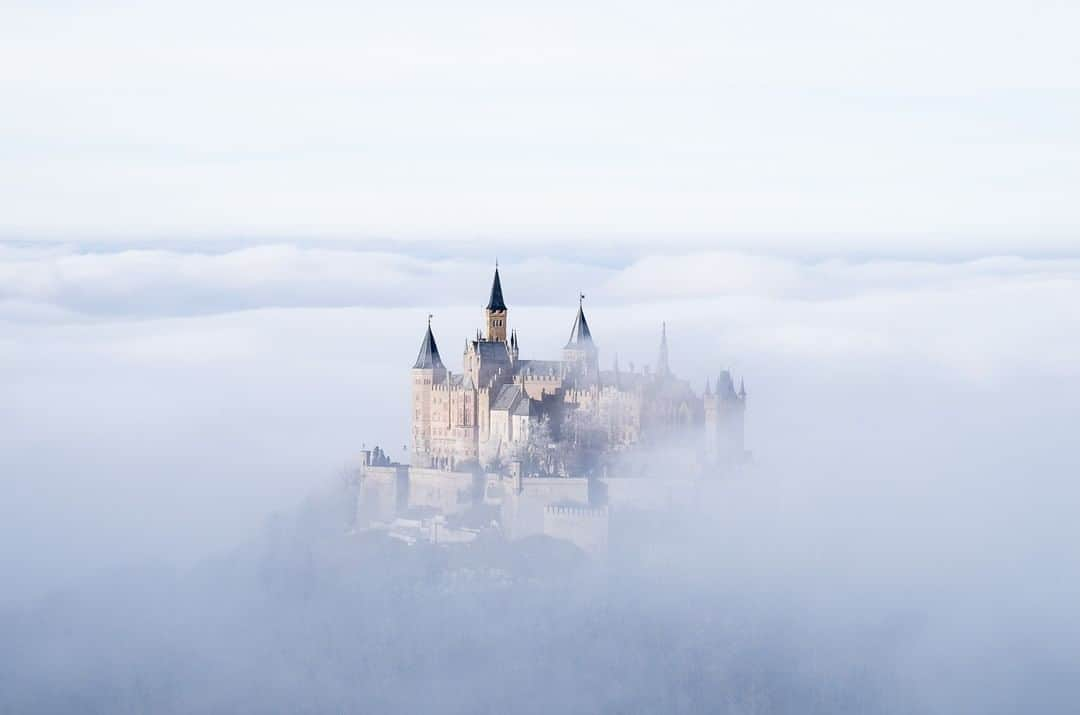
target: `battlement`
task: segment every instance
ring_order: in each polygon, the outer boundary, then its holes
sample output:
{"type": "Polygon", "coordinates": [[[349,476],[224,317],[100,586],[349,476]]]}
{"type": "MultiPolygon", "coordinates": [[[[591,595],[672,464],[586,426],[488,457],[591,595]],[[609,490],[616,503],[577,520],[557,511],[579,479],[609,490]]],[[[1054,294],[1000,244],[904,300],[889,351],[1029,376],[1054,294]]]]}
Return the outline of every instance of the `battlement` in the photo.
{"type": "Polygon", "coordinates": [[[608,545],[609,523],[609,515],[607,507],[592,507],[584,504],[572,503],[555,503],[546,505],[543,510],[543,533],[553,538],[570,541],[587,553],[595,556],[605,553],[608,545]]]}
{"type": "Polygon", "coordinates": [[[561,375],[549,373],[540,373],[527,372],[519,374],[518,379],[519,382],[523,381],[532,382],[551,382],[555,383],[560,382],[564,379],[561,375]]]}
{"type": "Polygon", "coordinates": [[[549,504],[544,507],[546,515],[581,518],[582,519],[608,519],[608,511],[606,506],[598,507],[593,507],[585,505],[553,504],[549,504]]]}

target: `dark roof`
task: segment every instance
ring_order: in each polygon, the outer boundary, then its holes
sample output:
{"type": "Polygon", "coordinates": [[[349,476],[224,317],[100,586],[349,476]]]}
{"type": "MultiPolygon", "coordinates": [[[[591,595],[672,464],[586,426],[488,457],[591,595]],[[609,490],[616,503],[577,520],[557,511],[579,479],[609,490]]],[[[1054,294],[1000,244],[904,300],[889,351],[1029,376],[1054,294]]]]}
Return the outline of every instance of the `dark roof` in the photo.
{"type": "Polygon", "coordinates": [[[416,361],[413,366],[413,369],[442,369],[445,367],[440,357],[430,324],[429,324],[416,361]]]}
{"type": "Polygon", "coordinates": [[[492,286],[489,301],[486,307],[487,310],[498,311],[507,311],[503,296],[498,268],[496,267],[492,286]]]}
{"type": "Polygon", "coordinates": [[[512,414],[519,416],[530,416],[530,410],[531,398],[526,398],[519,401],[512,411],[512,414]]]}
{"type": "Polygon", "coordinates": [[[481,340],[476,343],[476,350],[479,354],[482,362],[506,363],[510,359],[506,343],[499,341],[493,341],[481,340]]]}
{"type": "Polygon", "coordinates": [[[491,410],[508,410],[512,408],[521,391],[519,386],[515,384],[508,384],[501,387],[496,394],[495,398],[491,404],[491,410]]]}
{"type": "Polygon", "coordinates": [[[579,305],[579,310],[575,318],[570,336],[566,347],[570,347],[592,345],[591,333],[584,314],[582,306],[579,305]]]}
{"type": "Polygon", "coordinates": [[[548,376],[561,374],[563,364],[561,361],[549,360],[520,360],[515,365],[515,374],[526,375],[543,375],[548,376]]]}
{"type": "Polygon", "coordinates": [[[471,389],[473,388],[472,382],[468,375],[462,374],[448,374],[446,384],[456,388],[471,389]]]}

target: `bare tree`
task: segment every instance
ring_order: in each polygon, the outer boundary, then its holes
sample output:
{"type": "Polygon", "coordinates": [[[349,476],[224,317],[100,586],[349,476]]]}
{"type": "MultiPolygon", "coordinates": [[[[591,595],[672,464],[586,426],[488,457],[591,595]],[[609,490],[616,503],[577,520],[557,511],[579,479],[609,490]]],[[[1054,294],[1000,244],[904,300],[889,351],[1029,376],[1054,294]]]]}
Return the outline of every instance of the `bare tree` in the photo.
{"type": "Polygon", "coordinates": [[[552,476],[564,473],[563,445],[555,440],[553,435],[549,417],[545,415],[538,420],[530,424],[528,436],[520,445],[516,451],[515,457],[525,463],[527,473],[545,476],[552,476]]]}

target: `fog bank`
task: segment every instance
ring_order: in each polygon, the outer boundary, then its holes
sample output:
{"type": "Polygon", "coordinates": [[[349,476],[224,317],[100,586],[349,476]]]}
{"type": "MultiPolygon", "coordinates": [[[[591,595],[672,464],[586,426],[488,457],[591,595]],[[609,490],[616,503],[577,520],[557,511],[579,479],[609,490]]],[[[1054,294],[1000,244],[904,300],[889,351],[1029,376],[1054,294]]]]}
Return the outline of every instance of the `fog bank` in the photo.
{"type": "Polygon", "coordinates": [[[1063,712],[1080,703],[1068,674],[1080,651],[1075,474],[1080,473],[1072,432],[1080,417],[1079,267],[1072,261],[998,256],[963,262],[822,260],[714,253],[637,257],[620,265],[526,258],[502,263],[503,285],[523,351],[541,358],[558,353],[583,287],[602,365],[654,362],[660,320],[667,320],[673,370],[697,384],[729,367],[748,380],[747,442],[755,463],[744,480],[717,483],[693,513],[615,519],[610,559],[593,562],[567,545],[540,539],[454,551],[408,546],[347,534],[350,497],[337,478],[362,445],[380,444],[397,458],[407,437],[407,372],[430,311],[448,366],[458,370],[457,343],[478,325],[487,263],[273,245],[211,255],[186,251],[97,252],[6,246],[0,252],[0,523],[4,589],[0,598],[0,709],[18,712],[381,711],[439,707],[445,711],[822,712],[1063,712]]]}

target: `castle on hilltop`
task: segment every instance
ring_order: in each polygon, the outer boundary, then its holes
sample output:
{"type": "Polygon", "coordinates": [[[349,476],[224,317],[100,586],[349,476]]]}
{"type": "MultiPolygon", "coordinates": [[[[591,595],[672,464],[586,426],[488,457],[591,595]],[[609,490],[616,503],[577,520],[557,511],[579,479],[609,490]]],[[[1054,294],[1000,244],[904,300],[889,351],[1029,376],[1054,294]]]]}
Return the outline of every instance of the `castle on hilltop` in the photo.
{"type": "Polygon", "coordinates": [[[610,506],[618,513],[694,506],[710,477],[735,470],[748,458],[742,441],[746,392],[741,382],[737,390],[728,370],[707,381],[701,396],[670,370],[666,326],[662,324],[656,369],[621,371],[615,359],[611,370],[600,370],[598,353],[581,299],[559,360],[522,359],[517,332],[511,329],[497,265],[484,315],[484,329],[465,342],[461,374],[449,372],[440,355],[430,320],[411,374],[412,464],[395,463],[381,449],[364,450],[358,479],[357,526],[363,529],[383,529],[405,542],[463,543],[494,527],[510,540],[538,534],[573,542],[588,553],[602,553],[607,547],[610,506]]]}
{"type": "Polygon", "coordinates": [[[742,383],[737,391],[730,373],[724,369],[714,382],[707,379],[703,396],[696,395],[688,382],[675,376],[669,367],[666,325],[662,325],[656,370],[621,371],[616,358],[611,370],[600,370],[598,350],[585,315],[582,297],[560,360],[522,359],[516,330],[509,330],[508,311],[497,266],[484,312],[484,330],[465,342],[462,374],[450,373],[441,359],[430,321],[412,370],[412,462],[415,466],[451,470],[474,468],[496,469],[542,448],[537,439],[563,445],[562,453],[576,452],[576,458],[556,464],[535,464],[532,469],[558,472],[564,477],[572,467],[586,472],[596,468],[605,454],[660,443],[668,439],[699,436],[705,457],[711,462],[736,461],[743,456],[743,417],[747,393],[742,383]]]}

